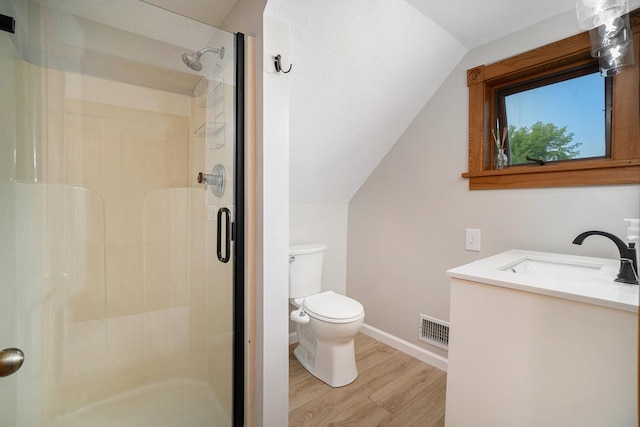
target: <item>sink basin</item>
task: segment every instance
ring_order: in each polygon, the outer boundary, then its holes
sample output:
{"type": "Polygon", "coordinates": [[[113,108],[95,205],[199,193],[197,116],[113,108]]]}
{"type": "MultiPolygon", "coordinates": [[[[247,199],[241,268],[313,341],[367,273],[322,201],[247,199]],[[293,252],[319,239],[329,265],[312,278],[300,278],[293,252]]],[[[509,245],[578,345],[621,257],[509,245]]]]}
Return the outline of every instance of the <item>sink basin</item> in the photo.
{"type": "Polygon", "coordinates": [[[543,277],[565,280],[576,282],[587,282],[591,280],[596,276],[603,266],[603,264],[584,262],[564,260],[547,259],[534,257],[529,257],[521,259],[502,268],[503,271],[510,271],[516,274],[523,274],[532,276],[543,277]]]}
{"type": "Polygon", "coordinates": [[[487,285],[553,297],[638,313],[639,286],[614,282],[620,266],[620,260],[534,251],[513,249],[448,270],[447,274],[454,280],[470,281],[487,285]]]}

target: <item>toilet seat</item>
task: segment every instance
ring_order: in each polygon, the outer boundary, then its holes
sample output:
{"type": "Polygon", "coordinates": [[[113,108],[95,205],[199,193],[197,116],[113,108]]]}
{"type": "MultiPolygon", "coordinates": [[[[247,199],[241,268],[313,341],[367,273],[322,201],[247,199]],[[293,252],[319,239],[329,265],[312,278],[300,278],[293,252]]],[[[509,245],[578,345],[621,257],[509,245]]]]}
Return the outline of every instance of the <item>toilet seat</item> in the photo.
{"type": "Polygon", "coordinates": [[[364,310],[362,304],[351,298],[329,291],[316,294],[304,298],[303,305],[304,311],[317,320],[333,323],[349,323],[355,321],[363,315],[364,310]]]}

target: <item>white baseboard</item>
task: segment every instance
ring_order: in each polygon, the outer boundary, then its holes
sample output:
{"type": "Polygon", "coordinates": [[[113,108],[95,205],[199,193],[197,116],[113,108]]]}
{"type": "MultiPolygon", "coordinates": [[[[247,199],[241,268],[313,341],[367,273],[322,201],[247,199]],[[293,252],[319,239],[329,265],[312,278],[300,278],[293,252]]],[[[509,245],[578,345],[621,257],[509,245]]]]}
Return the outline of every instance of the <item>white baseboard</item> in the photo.
{"type": "Polygon", "coordinates": [[[448,359],[444,357],[423,348],[401,339],[367,324],[363,324],[360,332],[366,335],[392,347],[407,354],[446,372],[448,365],[448,359]]]}
{"type": "MultiPolygon", "coordinates": [[[[388,333],[371,326],[365,323],[361,328],[360,332],[394,348],[446,372],[448,365],[448,359],[444,357],[418,346],[394,336],[388,333]]],[[[293,344],[298,342],[297,333],[294,332],[289,335],[289,345],[293,344]]]]}

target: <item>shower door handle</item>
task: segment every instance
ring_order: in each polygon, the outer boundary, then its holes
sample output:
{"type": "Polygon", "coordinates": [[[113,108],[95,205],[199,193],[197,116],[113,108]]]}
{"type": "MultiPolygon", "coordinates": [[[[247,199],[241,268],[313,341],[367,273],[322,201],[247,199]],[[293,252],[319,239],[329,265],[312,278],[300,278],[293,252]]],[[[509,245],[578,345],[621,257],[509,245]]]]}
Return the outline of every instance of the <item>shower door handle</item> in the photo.
{"type": "Polygon", "coordinates": [[[217,254],[218,260],[224,263],[228,262],[230,258],[231,234],[231,219],[230,210],[224,206],[223,208],[219,209],[217,216],[217,254]],[[225,228],[225,252],[223,256],[222,249],[222,220],[224,216],[225,228]]]}

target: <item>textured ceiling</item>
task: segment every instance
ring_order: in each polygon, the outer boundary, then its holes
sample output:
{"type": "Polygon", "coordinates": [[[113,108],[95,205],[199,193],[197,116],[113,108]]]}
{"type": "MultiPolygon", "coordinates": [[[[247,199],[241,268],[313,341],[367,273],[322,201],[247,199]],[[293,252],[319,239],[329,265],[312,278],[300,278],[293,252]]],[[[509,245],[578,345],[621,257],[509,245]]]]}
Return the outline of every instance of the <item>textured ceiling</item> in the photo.
{"type": "MultiPolygon", "coordinates": [[[[269,0],[265,14],[290,25],[290,58],[283,58],[284,64],[293,63],[293,71],[285,77],[290,79],[290,196],[292,201],[349,201],[467,51],[574,8],[574,0],[321,0],[269,0]]],[[[630,0],[631,10],[639,6],[640,0],[630,0]]]]}
{"type": "Polygon", "coordinates": [[[470,49],[477,47],[497,39],[551,17],[575,8],[575,0],[486,0],[482,1],[474,0],[450,0],[446,1],[432,0],[405,0],[419,11],[432,19],[470,49]]]}
{"type": "MultiPolygon", "coordinates": [[[[532,25],[546,19],[575,8],[576,0],[492,0],[450,0],[446,1],[434,0],[404,0],[419,11],[432,19],[467,47],[472,49],[532,25]]],[[[628,0],[629,10],[633,10],[640,7],[640,0],[628,0]]]]}
{"type": "Polygon", "coordinates": [[[290,25],[290,58],[284,58],[284,63],[293,63],[293,71],[285,77],[290,79],[290,196],[292,201],[348,201],[355,193],[468,49],[428,18],[402,0],[333,0],[313,1],[269,0],[266,14],[290,25]]]}

